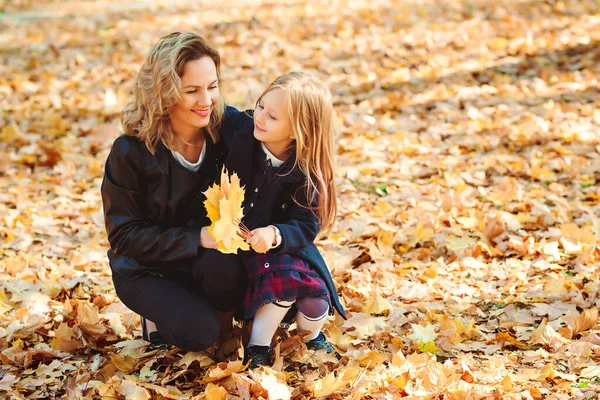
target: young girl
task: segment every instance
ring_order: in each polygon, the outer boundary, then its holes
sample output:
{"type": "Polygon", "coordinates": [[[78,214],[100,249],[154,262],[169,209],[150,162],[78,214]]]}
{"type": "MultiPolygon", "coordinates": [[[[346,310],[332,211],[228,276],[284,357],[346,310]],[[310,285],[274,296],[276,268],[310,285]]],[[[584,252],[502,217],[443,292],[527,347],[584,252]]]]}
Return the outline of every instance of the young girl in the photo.
{"type": "Polygon", "coordinates": [[[287,313],[294,313],[299,332],[307,333],[303,339],[309,349],[335,351],[320,330],[335,308],[342,317],[346,318],[330,274],[314,243],[317,234],[331,231],[337,212],[333,165],[333,110],[330,92],[321,81],[306,73],[291,72],[276,79],[259,97],[254,114],[253,129],[241,130],[224,139],[230,151],[225,164],[230,172],[236,172],[245,186],[244,217],[243,224],[248,228],[240,233],[251,246],[251,251],[240,254],[248,276],[248,285],[243,306],[244,319],[254,321],[245,354],[252,367],[269,364],[271,340],[287,313]]]}

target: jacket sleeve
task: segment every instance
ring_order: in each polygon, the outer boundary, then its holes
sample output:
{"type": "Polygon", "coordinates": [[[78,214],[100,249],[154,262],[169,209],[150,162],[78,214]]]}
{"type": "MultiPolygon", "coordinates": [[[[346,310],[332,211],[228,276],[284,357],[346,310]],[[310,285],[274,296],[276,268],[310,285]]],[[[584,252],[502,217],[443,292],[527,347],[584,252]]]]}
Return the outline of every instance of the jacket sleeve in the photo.
{"type": "MultiPolygon", "coordinates": [[[[276,254],[293,252],[298,251],[308,246],[314,242],[319,231],[320,225],[317,217],[314,212],[306,207],[308,203],[305,190],[301,187],[297,192],[296,197],[296,201],[292,203],[289,213],[289,219],[284,223],[278,223],[272,224],[280,230],[282,240],[280,246],[271,250],[276,254]]],[[[316,197],[311,206],[314,208],[318,203],[316,197]]]]}
{"type": "Polygon", "coordinates": [[[105,166],[105,173],[101,188],[105,222],[108,238],[111,248],[116,254],[128,257],[140,262],[167,262],[180,261],[197,256],[199,252],[200,227],[167,227],[159,226],[149,219],[145,200],[146,194],[143,159],[140,151],[131,138],[122,136],[114,142],[105,166]]]}

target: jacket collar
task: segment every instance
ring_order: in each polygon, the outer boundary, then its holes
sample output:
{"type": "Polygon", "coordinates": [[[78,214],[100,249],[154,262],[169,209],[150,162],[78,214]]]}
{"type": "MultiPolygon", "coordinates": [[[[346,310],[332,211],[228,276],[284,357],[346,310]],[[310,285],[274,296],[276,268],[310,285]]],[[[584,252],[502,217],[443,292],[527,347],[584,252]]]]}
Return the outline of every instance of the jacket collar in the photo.
{"type": "MultiPolygon", "coordinates": [[[[242,129],[234,132],[234,139],[228,159],[229,173],[236,173],[243,184],[247,184],[251,181],[252,175],[252,161],[257,152],[262,152],[260,144],[254,137],[253,130],[246,129],[242,129]]],[[[280,184],[301,182],[305,175],[297,168],[292,169],[296,158],[292,156],[286,161],[277,175],[276,183],[280,184]]]]}

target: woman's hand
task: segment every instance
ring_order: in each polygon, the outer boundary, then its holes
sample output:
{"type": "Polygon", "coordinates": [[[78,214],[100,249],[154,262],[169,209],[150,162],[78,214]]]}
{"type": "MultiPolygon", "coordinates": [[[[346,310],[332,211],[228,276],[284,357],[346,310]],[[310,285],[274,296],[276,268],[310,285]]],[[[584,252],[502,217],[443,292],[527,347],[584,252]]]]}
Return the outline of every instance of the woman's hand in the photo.
{"type": "Polygon", "coordinates": [[[211,249],[217,249],[218,245],[216,241],[212,236],[208,230],[208,226],[207,228],[206,226],[201,228],[200,238],[199,243],[199,247],[201,247],[211,249]]]}
{"type": "Polygon", "coordinates": [[[258,228],[251,231],[252,235],[248,237],[246,241],[252,248],[255,252],[260,253],[265,253],[273,247],[275,240],[275,228],[270,226],[268,227],[258,228]]]}

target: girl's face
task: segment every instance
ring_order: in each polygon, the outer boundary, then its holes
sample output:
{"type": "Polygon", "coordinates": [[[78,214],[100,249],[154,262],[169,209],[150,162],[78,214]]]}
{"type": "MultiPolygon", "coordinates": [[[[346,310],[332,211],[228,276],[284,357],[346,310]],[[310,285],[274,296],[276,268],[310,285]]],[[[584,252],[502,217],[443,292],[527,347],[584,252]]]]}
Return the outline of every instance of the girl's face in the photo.
{"type": "Polygon", "coordinates": [[[181,133],[186,131],[195,130],[206,127],[209,123],[211,113],[220,95],[218,85],[217,71],[214,62],[210,57],[206,56],[199,59],[187,62],[184,67],[184,72],[181,78],[181,99],[169,112],[170,120],[175,132],[181,133]]]}
{"type": "Polygon", "coordinates": [[[286,104],[285,94],[282,89],[277,88],[266,93],[258,102],[254,114],[254,137],[258,140],[264,143],[267,148],[276,156],[281,155],[289,148],[293,140],[290,136],[293,134],[286,104]]]}

